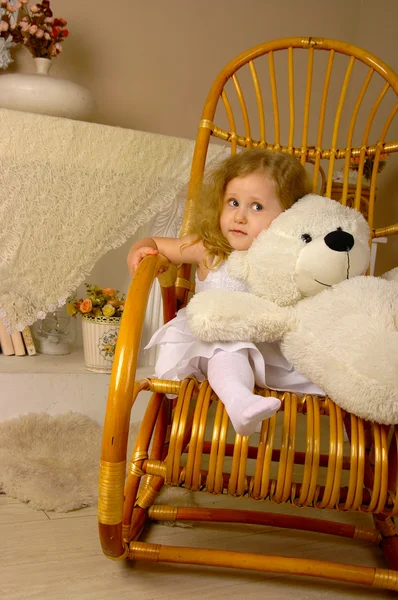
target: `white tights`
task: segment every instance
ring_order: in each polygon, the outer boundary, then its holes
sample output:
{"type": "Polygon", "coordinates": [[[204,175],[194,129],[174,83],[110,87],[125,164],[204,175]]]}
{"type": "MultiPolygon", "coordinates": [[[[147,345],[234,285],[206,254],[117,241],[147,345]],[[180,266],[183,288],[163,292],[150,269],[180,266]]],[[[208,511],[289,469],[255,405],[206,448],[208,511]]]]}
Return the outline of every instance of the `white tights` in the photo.
{"type": "Polygon", "coordinates": [[[218,351],[208,360],[207,376],[211,386],[224,405],[234,428],[237,433],[245,436],[254,432],[258,423],[265,419],[269,418],[280,408],[281,404],[277,398],[271,397],[264,398],[253,393],[255,380],[253,370],[249,361],[249,353],[247,348],[233,352],[218,351]]]}

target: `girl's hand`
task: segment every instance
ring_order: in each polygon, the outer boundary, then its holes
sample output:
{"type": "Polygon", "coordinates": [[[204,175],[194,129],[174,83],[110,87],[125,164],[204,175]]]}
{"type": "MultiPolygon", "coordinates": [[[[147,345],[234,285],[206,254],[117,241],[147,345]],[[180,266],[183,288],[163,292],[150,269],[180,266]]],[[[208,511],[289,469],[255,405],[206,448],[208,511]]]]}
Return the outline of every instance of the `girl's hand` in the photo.
{"type": "Polygon", "coordinates": [[[170,263],[176,265],[184,263],[193,264],[201,264],[205,251],[203,243],[194,233],[180,238],[165,238],[159,237],[149,238],[145,238],[138,241],[131,247],[127,258],[127,262],[130,274],[133,276],[143,258],[149,255],[162,255],[162,260],[159,262],[158,275],[166,271],[170,263]]]}
{"type": "Polygon", "coordinates": [[[143,246],[137,249],[133,246],[130,250],[127,258],[127,262],[130,274],[133,277],[140,263],[146,256],[151,255],[156,255],[159,253],[158,249],[153,248],[149,246],[143,246]]]}

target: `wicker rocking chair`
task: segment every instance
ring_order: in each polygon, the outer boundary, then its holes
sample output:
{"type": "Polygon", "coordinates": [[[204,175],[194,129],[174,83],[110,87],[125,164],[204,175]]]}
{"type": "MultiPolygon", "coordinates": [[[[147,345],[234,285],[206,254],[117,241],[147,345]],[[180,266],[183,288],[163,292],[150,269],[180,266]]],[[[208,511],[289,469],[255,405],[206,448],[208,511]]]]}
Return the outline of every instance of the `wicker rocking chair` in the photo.
{"type": "MultiPolygon", "coordinates": [[[[282,402],[281,413],[262,423],[261,433],[242,438],[233,431],[222,403],[217,399],[207,381],[199,384],[192,378],[180,382],[149,379],[134,381],[147,299],[162,257],[147,257],[139,267],[129,291],[110,383],[100,468],[99,529],[103,553],[109,558],[206,565],[320,577],[398,591],[398,538],[393,517],[398,514],[398,425],[389,427],[367,422],[341,410],[330,398],[262,390],[265,395],[278,395],[282,402]],[[271,525],[348,537],[380,544],[389,569],[370,568],[325,561],[195,548],[183,548],[139,542],[141,530],[153,520],[190,520],[271,525]],[[357,527],[329,521],[255,511],[246,511],[157,505],[154,500],[164,485],[281,503],[290,503],[296,506],[345,511],[364,511],[373,515],[375,528],[357,527]],[[152,393],[127,470],[126,453],[131,408],[140,392],[152,393]],[[305,444],[300,452],[296,443],[298,426],[305,430],[305,444]],[[344,427],[350,440],[344,445],[344,427]],[[165,394],[177,394],[173,402],[165,394]]],[[[211,134],[231,145],[232,154],[241,148],[260,147],[292,153],[303,163],[311,163],[313,189],[364,211],[375,238],[398,233],[398,224],[373,229],[377,174],[382,157],[398,150],[398,142],[385,140],[397,110],[398,76],[383,62],[362,49],[338,41],[319,38],[288,38],[258,45],[231,61],[216,79],[207,98],[199,126],[182,234],[190,231],[193,204],[200,188],[211,134]],[[343,176],[337,187],[332,177],[340,163],[343,176]],[[363,186],[363,172],[372,166],[369,186],[363,186]],[[348,179],[354,162],[358,173],[356,185],[348,179]],[[315,82],[315,71],[322,72],[315,82]]],[[[190,265],[182,265],[177,274],[171,270],[160,276],[166,322],[187,302],[191,288],[190,265]]]]}

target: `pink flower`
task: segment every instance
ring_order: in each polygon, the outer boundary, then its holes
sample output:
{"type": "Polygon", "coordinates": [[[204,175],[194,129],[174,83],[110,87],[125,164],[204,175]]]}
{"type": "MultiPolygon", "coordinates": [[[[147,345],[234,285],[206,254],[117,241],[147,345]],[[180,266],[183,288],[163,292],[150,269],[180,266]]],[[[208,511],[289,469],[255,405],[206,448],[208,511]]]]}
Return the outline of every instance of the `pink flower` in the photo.
{"type": "Polygon", "coordinates": [[[30,26],[29,30],[30,34],[34,35],[38,30],[38,26],[37,25],[34,25],[30,26]]]}
{"type": "Polygon", "coordinates": [[[8,12],[12,13],[16,12],[17,8],[17,6],[12,4],[8,3],[6,8],[8,12]]]}
{"type": "Polygon", "coordinates": [[[44,31],[42,29],[38,29],[38,31],[36,33],[36,37],[40,39],[41,38],[44,36],[44,31]]]}
{"type": "Polygon", "coordinates": [[[33,5],[30,7],[30,11],[35,14],[35,13],[39,13],[41,10],[38,5],[33,5]]]}
{"type": "Polygon", "coordinates": [[[109,304],[115,307],[116,308],[120,307],[119,306],[119,301],[116,299],[110,299],[109,301],[108,299],[108,304],[109,304]]]}
{"type": "Polygon", "coordinates": [[[102,293],[107,296],[114,296],[116,292],[117,291],[113,288],[102,288],[102,293]]]}
{"type": "Polygon", "coordinates": [[[92,301],[89,299],[84,299],[80,306],[80,312],[83,313],[87,313],[91,312],[93,307],[92,305],[92,301]]]}
{"type": "Polygon", "coordinates": [[[51,24],[54,22],[54,17],[47,17],[44,19],[44,23],[51,24]]]}
{"type": "Polygon", "coordinates": [[[47,32],[45,34],[44,32],[44,37],[46,40],[50,40],[51,38],[50,34],[47,32]]]}
{"type": "Polygon", "coordinates": [[[8,22],[2,20],[1,22],[0,20],[0,31],[8,31],[9,29],[9,23],[6,23],[8,22]]]}
{"type": "Polygon", "coordinates": [[[30,26],[29,22],[25,21],[21,21],[20,25],[21,29],[23,32],[27,32],[29,30],[30,26]]]}

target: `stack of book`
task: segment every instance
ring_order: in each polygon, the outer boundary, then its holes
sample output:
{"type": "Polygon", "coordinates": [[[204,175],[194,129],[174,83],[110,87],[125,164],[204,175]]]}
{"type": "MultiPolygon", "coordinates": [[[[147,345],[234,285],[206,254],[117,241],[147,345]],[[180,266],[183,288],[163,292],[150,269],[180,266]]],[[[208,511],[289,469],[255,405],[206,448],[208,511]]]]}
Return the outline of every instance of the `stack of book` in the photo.
{"type": "Polygon", "coordinates": [[[0,349],[4,356],[22,356],[27,355],[31,356],[36,354],[36,350],[30,329],[27,325],[22,332],[17,331],[11,334],[7,330],[5,326],[0,319],[0,349]]]}

